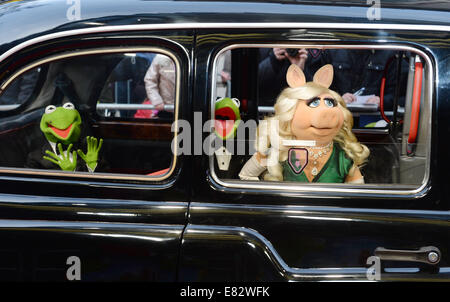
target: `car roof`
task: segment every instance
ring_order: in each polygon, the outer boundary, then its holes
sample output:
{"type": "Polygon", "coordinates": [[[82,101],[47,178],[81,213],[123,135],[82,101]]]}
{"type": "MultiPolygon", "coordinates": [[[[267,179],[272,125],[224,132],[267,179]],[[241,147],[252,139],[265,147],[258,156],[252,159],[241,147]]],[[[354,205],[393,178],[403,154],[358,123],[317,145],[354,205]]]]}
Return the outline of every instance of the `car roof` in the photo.
{"type": "Polygon", "coordinates": [[[408,24],[443,25],[450,26],[450,3],[446,1],[432,1],[404,0],[400,1],[388,0],[379,1],[381,5],[381,20],[368,20],[367,11],[370,6],[366,1],[356,0],[312,1],[289,0],[267,1],[212,1],[172,1],[130,0],[124,1],[98,0],[80,1],[79,13],[75,19],[73,13],[74,6],[65,1],[57,0],[14,0],[0,3],[0,54],[20,43],[38,36],[69,30],[105,26],[159,24],[176,24],[187,23],[192,24],[217,23],[255,23],[255,24],[284,22],[319,23],[408,24]]]}

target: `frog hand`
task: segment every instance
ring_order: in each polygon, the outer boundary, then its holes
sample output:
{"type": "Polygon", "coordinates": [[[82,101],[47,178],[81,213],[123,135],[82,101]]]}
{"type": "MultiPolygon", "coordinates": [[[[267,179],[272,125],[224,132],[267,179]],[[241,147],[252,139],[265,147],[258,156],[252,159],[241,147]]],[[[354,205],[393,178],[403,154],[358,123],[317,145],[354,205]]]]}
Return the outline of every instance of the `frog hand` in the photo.
{"type": "Polygon", "coordinates": [[[90,172],[94,172],[95,168],[97,167],[98,159],[98,155],[103,143],[103,139],[97,140],[97,138],[88,136],[89,137],[86,137],[87,146],[87,150],[86,155],[82,150],[78,149],[78,155],[85,161],[88,168],[90,172]]]}
{"type": "Polygon", "coordinates": [[[64,153],[61,143],[60,142],[57,146],[59,150],[60,154],[59,156],[55,154],[55,153],[48,150],[46,150],[46,154],[49,156],[43,156],[43,158],[52,162],[59,166],[63,171],[75,171],[77,164],[77,155],[76,151],[72,151],[72,161],[70,158],[70,151],[73,146],[71,143],[69,146],[66,153],[64,153]]]}

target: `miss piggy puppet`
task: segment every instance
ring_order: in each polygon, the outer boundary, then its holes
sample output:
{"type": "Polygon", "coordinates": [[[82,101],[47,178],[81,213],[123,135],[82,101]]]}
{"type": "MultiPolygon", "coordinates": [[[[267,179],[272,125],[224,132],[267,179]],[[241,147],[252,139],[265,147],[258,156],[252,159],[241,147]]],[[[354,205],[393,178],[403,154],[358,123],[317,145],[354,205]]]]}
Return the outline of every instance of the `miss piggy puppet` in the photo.
{"type": "Polygon", "coordinates": [[[315,74],[312,82],[306,82],[305,77],[301,69],[295,65],[291,65],[287,72],[286,78],[289,87],[283,90],[278,98],[274,107],[275,115],[261,122],[258,128],[256,144],[256,152],[239,173],[239,177],[244,180],[259,180],[259,176],[266,171],[263,177],[265,180],[282,181],[341,183],[365,183],[359,168],[366,160],[369,155],[369,151],[367,147],[359,143],[352,132],[353,118],[340,95],[327,88],[331,85],[333,78],[333,66],[329,64],[319,69],[315,74]]]}

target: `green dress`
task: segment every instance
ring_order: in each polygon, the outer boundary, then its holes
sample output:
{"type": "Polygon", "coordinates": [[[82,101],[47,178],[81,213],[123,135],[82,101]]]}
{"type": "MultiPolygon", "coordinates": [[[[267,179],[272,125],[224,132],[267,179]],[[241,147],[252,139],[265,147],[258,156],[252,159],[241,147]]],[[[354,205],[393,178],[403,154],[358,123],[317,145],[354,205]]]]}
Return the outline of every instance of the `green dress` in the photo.
{"type": "MultiPolygon", "coordinates": [[[[323,167],[319,172],[314,178],[311,182],[332,183],[344,183],[347,175],[353,165],[353,161],[346,156],[345,152],[338,144],[334,144],[332,153],[327,161],[323,167]]],[[[297,174],[292,170],[287,161],[282,162],[283,174],[283,179],[286,181],[309,182],[304,172],[297,174]]]]}

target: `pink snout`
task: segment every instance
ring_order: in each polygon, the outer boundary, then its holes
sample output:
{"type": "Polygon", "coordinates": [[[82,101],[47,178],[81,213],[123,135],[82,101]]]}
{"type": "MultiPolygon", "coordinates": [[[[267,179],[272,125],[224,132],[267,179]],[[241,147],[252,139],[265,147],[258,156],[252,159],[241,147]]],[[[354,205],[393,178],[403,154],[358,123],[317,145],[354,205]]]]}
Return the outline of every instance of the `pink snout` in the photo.
{"type": "Polygon", "coordinates": [[[314,112],[311,118],[311,125],[316,128],[328,128],[330,129],[340,127],[341,121],[343,118],[341,110],[335,107],[333,108],[317,108],[314,112]]]}

